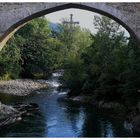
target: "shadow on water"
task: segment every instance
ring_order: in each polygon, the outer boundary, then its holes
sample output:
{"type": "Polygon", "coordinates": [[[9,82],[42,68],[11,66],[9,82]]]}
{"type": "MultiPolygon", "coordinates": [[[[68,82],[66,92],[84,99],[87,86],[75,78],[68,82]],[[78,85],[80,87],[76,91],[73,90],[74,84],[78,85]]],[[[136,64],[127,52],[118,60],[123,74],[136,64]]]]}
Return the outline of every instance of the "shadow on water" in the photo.
{"type": "Polygon", "coordinates": [[[0,94],[0,101],[5,104],[13,104],[17,102],[22,102],[23,101],[25,97],[21,97],[13,95],[7,94],[9,95],[1,93],[0,94]]]}

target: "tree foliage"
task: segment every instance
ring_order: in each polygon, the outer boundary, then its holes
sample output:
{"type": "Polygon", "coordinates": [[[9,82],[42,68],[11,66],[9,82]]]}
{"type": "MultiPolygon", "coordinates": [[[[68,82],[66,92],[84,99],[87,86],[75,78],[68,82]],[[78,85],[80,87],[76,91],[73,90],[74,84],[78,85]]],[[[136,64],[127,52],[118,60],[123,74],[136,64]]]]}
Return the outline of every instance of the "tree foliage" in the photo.
{"type": "Polygon", "coordinates": [[[94,35],[92,35],[89,30],[83,29],[79,26],[71,26],[63,24],[57,25],[57,29],[52,30],[49,26],[50,23],[45,18],[41,18],[35,19],[28,23],[23,27],[17,31],[15,35],[9,40],[7,44],[0,53],[0,79],[15,79],[20,77],[23,78],[45,78],[51,73],[55,70],[60,69],[64,69],[64,74],[61,79],[63,85],[70,89],[70,95],[86,94],[90,94],[95,95],[96,99],[113,100],[125,100],[129,97],[130,98],[138,96],[140,81],[140,50],[137,44],[132,38],[128,39],[123,31],[121,26],[114,21],[106,17],[102,16],[103,17],[94,17],[94,25],[98,32],[94,35]]]}
{"type": "Polygon", "coordinates": [[[62,57],[60,52],[61,48],[61,42],[57,39],[53,38],[53,35],[51,30],[49,27],[49,22],[44,18],[38,18],[28,23],[16,32],[16,34],[9,40],[7,44],[1,52],[0,56],[1,58],[1,64],[3,67],[1,66],[1,78],[5,77],[4,74],[9,75],[8,77],[11,78],[16,78],[20,77],[23,78],[44,78],[49,74],[55,69],[56,69],[61,65],[61,61],[62,57]]]}
{"type": "Polygon", "coordinates": [[[64,74],[65,78],[64,82],[71,90],[70,95],[85,94],[94,94],[97,99],[112,100],[121,100],[126,99],[126,96],[130,95],[135,97],[138,92],[140,83],[139,73],[140,63],[139,54],[140,56],[140,50],[134,40],[130,39],[130,40],[126,37],[124,31],[122,31],[121,26],[117,23],[108,18],[103,16],[104,17],[95,17],[94,24],[97,30],[96,34],[91,36],[92,44],[90,45],[83,51],[73,60],[70,61],[68,69],[66,69],[64,74]]]}

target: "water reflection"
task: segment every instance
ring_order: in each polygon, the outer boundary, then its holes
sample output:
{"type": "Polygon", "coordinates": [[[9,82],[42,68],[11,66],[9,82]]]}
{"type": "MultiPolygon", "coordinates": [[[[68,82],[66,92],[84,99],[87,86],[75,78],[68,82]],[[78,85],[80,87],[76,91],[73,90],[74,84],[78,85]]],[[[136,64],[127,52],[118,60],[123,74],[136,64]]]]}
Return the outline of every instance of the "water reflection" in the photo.
{"type": "Polygon", "coordinates": [[[65,107],[64,111],[67,118],[67,122],[70,127],[69,129],[74,132],[75,137],[126,137],[131,136],[130,132],[129,132],[124,128],[123,124],[123,120],[118,119],[114,119],[110,117],[106,113],[95,110],[93,108],[89,107],[87,107],[72,103],[60,103],[61,108],[62,107],[65,107]]]}
{"type": "Polygon", "coordinates": [[[82,128],[84,120],[84,116],[83,107],[77,106],[73,107],[73,105],[71,104],[64,104],[62,105],[61,103],[61,109],[63,106],[64,112],[66,114],[64,114],[66,118],[69,128],[69,130],[73,131],[73,134],[78,137],[79,136],[80,136],[82,132],[82,128]]]}

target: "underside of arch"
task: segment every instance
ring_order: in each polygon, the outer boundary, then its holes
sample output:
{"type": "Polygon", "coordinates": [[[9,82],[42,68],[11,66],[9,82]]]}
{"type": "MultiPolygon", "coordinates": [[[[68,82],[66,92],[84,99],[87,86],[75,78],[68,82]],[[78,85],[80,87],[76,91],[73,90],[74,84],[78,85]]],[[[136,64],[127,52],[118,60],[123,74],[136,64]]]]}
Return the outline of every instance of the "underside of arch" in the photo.
{"type": "Polygon", "coordinates": [[[140,41],[132,29],[128,26],[122,21],[118,18],[105,11],[91,7],[81,4],[71,3],[67,3],[65,4],[51,8],[38,12],[26,17],[13,25],[0,37],[0,51],[6,43],[13,34],[21,27],[29,21],[35,18],[37,18],[47,14],[62,10],[68,9],[70,8],[74,8],[81,9],[93,12],[98,13],[102,15],[106,16],[114,20],[124,27],[130,34],[133,38],[135,38],[138,43],[140,43],[140,41]]]}

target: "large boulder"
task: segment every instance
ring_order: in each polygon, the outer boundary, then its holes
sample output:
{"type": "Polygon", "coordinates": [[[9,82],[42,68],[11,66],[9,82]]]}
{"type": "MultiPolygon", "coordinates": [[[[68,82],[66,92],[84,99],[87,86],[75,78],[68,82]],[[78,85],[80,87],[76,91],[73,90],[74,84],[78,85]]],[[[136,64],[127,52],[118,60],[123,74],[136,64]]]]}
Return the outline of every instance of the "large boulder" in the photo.
{"type": "Polygon", "coordinates": [[[28,116],[32,116],[35,112],[39,110],[39,106],[35,103],[28,103],[26,104],[22,103],[18,103],[13,106],[14,107],[6,105],[5,105],[0,102],[0,129],[16,122],[16,121],[20,121],[21,120],[25,117],[28,116]]]}
{"type": "Polygon", "coordinates": [[[11,106],[5,105],[0,102],[0,129],[1,129],[6,126],[14,123],[18,120],[21,120],[21,115],[19,111],[11,106]]]}
{"type": "Polygon", "coordinates": [[[13,115],[14,114],[19,112],[14,108],[11,106],[5,105],[0,102],[0,120],[1,120],[8,117],[9,116],[13,115]]]}

